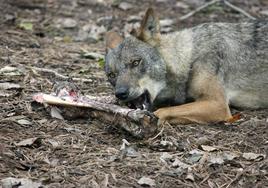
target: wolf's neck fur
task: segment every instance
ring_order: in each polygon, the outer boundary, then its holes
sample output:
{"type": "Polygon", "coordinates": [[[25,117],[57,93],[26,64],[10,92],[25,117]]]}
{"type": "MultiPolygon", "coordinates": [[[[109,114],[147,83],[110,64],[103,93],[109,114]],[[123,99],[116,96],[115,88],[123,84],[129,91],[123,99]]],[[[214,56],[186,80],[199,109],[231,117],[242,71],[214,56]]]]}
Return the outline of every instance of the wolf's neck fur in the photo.
{"type": "Polygon", "coordinates": [[[190,67],[188,66],[190,65],[189,61],[191,60],[193,47],[192,34],[193,36],[192,30],[188,29],[174,33],[161,36],[160,40],[160,44],[158,48],[158,49],[164,60],[166,64],[167,68],[167,72],[172,75],[177,76],[176,79],[179,81],[187,80],[186,76],[189,72],[190,67]]]}
{"type": "Polygon", "coordinates": [[[157,48],[163,59],[166,65],[166,78],[167,82],[166,84],[170,89],[162,89],[162,95],[167,96],[174,99],[174,103],[184,103],[186,99],[187,91],[187,85],[189,74],[191,68],[191,64],[192,54],[193,47],[192,36],[192,30],[189,29],[178,32],[161,36],[160,40],[160,44],[157,48]]]}

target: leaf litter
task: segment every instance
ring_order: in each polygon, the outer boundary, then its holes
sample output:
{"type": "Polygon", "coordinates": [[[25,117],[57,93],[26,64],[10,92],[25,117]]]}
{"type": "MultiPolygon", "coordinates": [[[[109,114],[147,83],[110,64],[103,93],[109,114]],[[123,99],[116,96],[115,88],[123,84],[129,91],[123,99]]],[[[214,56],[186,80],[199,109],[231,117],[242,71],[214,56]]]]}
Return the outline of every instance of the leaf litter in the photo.
{"type": "MultiPolygon", "coordinates": [[[[24,8],[8,1],[0,1],[1,14],[0,21],[11,14],[17,21],[3,24],[0,36],[0,77],[5,89],[0,90],[5,94],[0,99],[0,179],[2,188],[4,179],[12,177],[16,183],[23,178],[30,182],[34,182],[49,187],[81,187],[87,185],[91,187],[138,187],[142,185],[137,182],[143,177],[148,178],[143,185],[155,187],[252,187],[256,186],[263,187],[268,184],[267,165],[267,120],[268,114],[267,110],[249,111],[242,111],[243,117],[235,116],[230,123],[222,123],[211,125],[187,125],[165,126],[157,136],[148,140],[135,140],[128,135],[120,133],[108,124],[103,123],[101,119],[82,119],[62,120],[53,118],[47,113],[47,109],[34,103],[31,99],[32,94],[39,92],[50,92],[54,82],[66,79],[70,76],[77,78],[87,78],[88,83],[76,78],[76,83],[83,92],[97,95],[112,94],[113,90],[107,82],[103,68],[104,60],[102,56],[95,55],[91,58],[83,57],[80,49],[87,49],[86,52],[93,52],[101,55],[105,53],[104,44],[104,32],[112,28],[123,33],[134,26],[138,26],[139,21],[150,1],[129,1],[132,7],[125,11],[117,7],[121,2],[113,6],[114,1],[94,1],[75,0],[70,3],[59,1],[50,1],[45,10],[24,8]],[[65,28],[54,25],[53,21],[60,18],[71,18],[75,21],[65,28]],[[18,29],[19,20],[28,20],[33,24],[32,30],[18,29]],[[89,70],[87,74],[82,75],[77,71],[83,69],[89,70]],[[112,18],[97,21],[99,18],[112,15],[112,18]],[[126,140],[124,148],[120,149],[123,144],[122,139],[126,140]]],[[[202,2],[186,1],[171,9],[169,1],[156,2],[158,14],[162,18],[171,18],[172,22],[166,21],[167,28],[164,32],[169,32],[177,26],[183,28],[210,21],[241,21],[244,17],[239,14],[231,12],[227,14],[202,12],[186,21],[177,22],[178,18],[202,2]]],[[[253,4],[249,1],[239,1],[235,4],[241,8],[253,11],[255,15],[266,18],[264,11],[268,9],[267,1],[261,0],[253,4]]],[[[231,114],[239,114],[234,108],[231,114]]],[[[30,0],[24,7],[34,2],[30,0]]]]}

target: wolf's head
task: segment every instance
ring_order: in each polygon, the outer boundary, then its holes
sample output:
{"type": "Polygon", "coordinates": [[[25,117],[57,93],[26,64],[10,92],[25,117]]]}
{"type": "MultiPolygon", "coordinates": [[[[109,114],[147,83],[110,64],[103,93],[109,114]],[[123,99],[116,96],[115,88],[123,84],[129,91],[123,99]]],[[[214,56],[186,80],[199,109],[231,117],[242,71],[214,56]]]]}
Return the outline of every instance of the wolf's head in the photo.
{"type": "Polygon", "coordinates": [[[118,34],[113,32],[109,32],[106,37],[106,48],[107,52],[106,56],[105,71],[110,82],[115,88],[115,93],[116,97],[123,101],[132,103],[136,108],[147,109],[152,109],[154,105],[154,101],[159,93],[166,85],[166,66],[164,62],[156,48],[158,44],[160,35],[160,29],[159,22],[152,9],[148,9],[142,21],[140,30],[136,32],[136,36],[131,36],[124,39],[118,34]]]}

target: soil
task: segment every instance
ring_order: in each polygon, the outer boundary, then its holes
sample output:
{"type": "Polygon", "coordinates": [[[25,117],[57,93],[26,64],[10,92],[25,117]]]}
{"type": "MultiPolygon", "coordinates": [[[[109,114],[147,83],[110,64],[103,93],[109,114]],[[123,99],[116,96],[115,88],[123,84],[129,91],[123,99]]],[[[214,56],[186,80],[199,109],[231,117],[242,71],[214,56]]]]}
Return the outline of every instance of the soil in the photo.
{"type": "MultiPolygon", "coordinates": [[[[60,120],[52,117],[46,108],[33,102],[32,95],[39,92],[50,93],[54,83],[64,80],[53,73],[35,68],[43,68],[57,72],[68,77],[75,77],[87,80],[75,82],[84,93],[91,95],[99,95],[112,94],[113,90],[107,81],[100,60],[86,58],[82,51],[93,52],[104,55],[105,51],[103,35],[95,40],[89,39],[77,40],[79,29],[88,24],[95,24],[99,27],[103,25],[106,30],[114,29],[123,32],[130,16],[143,14],[147,7],[154,7],[161,19],[170,18],[175,20],[171,28],[175,30],[193,26],[204,22],[236,22],[249,20],[245,16],[223,5],[214,5],[181,22],[179,18],[207,1],[199,1],[195,0],[183,1],[188,7],[178,7],[175,0],[157,1],[150,0],[128,1],[131,5],[130,9],[125,11],[117,7],[121,1],[103,0],[0,0],[0,69],[8,66],[17,68],[13,74],[0,74],[0,83],[17,83],[21,87],[11,87],[6,90],[0,90],[0,181],[8,177],[31,179],[35,182],[39,182],[46,187],[141,187],[145,186],[164,187],[268,187],[268,134],[267,130],[268,122],[268,110],[241,111],[236,109],[232,109],[232,114],[241,113],[241,118],[233,123],[221,123],[206,125],[172,125],[166,124],[160,127],[157,134],[143,140],[136,139],[108,124],[103,123],[101,119],[84,119],[60,120]],[[62,26],[62,20],[67,18],[75,19],[75,24],[67,28],[62,26]],[[148,181],[142,185],[139,181],[142,177],[150,178],[153,182],[148,181]],[[20,23],[29,23],[24,25],[20,23]]],[[[267,19],[268,1],[264,0],[233,0],[229,1],[257,18],[267,19]]]]}

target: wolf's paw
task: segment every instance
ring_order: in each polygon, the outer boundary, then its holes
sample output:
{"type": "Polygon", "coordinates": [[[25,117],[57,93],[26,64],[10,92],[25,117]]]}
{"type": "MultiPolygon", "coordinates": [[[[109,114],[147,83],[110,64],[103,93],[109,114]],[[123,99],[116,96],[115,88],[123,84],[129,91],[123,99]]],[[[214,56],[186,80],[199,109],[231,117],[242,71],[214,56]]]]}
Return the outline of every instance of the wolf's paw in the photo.
{"type": "Polygon", "coordinates": [[[153,113],[146,110],[143,110],[137,109],[135,110],[134,110],[128,113],[130,114],[127,115],[134,117],[134,119],[138,120],[140,119],[144,119],[146,117],[150,119],[156,119],[156,117],[153,113]]]}
{"type": "Polygon", "coordinates": [[[158,123],[156,124],[160,125],[165,122],[168,118],[169,114],[170,115],[166,109],[161,108],[152,113],[158,118],[158,123]]]}

